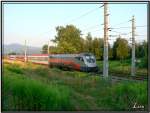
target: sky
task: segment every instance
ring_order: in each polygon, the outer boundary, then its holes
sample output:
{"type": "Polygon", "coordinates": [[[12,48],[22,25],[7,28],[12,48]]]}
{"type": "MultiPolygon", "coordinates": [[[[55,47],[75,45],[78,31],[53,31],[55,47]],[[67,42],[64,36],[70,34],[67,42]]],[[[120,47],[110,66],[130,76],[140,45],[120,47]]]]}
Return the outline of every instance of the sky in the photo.
{"type": "MultiPolygon", "coordinates": [[[[22,4],[24,3],[16,4],[8,4],[8,3],[3,5],[4,12],[3,20],[4,24],[4,44],[8,44],[15,43],[24,44],[25,40],[27,41],[27,45],[30,46],[41,47],[45,44],[47,44],[49,40],[54,39],[56,35],[56,27],[59,26],[65,26],[68,24],[72,24],[74,25],[81,30],[81,32],[84,39],[88,32],[90,32],[93,38],[98,37],[103,38],[103,26],[104,16],[103,11],[104,13],[104,7],[100,7],[104,4],[98,3],[100,4],[64,4],[66,3],[60,4],[50,4],[52,3],[46,4],[22,4]]],[[[119,34],[124,38],[128,40],[131,38],[131,21],[133,14],[135,17],[135,25],[138,26],[144,26],[142,27],[136,27],[136,31],[135,31],[138,36],[134,37],[137,42],[140,42],[144,40],[147,40],[147,4],[122,4],[110,3],[109,5],[108,3],[109,22],[108,20],[109,27],[114,28],[118,28],[120,29],[113,29],[109,33],[109,35],[115,35],[115,37],[109,37],[109,43],[113,45],[113,43],[119,34]],[[130,27],[128,28],[120,28],[121,27],[130,27]]],[[[52,41],[50,44],[53,45],[52,41]]]]}

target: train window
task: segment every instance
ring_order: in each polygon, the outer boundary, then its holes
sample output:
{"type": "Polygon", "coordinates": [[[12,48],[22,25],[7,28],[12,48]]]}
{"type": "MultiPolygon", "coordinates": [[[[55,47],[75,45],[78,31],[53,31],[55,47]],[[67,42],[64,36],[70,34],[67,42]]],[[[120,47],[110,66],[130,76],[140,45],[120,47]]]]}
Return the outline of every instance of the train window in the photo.
{"type": "Polygon", "coordinates": [[[80,61],[84,61],[82,57],[76,57],[76,59],[78,59],[80,61]]]}
{"type": "Polygon", "coordinates": [[[92,63],[96,62],[95,61],[95,57],[93,56],[85,56],[87,62],[92,63]]]}
{"type": "Polygon", "coordinates": [[[53,56],[49,56],[49,58],[53,58],[53,56]]]}
{"type": "Polygon", "coordinates": [[[80,57],[80,61],[84,61],[82,57],[80,57]]]}

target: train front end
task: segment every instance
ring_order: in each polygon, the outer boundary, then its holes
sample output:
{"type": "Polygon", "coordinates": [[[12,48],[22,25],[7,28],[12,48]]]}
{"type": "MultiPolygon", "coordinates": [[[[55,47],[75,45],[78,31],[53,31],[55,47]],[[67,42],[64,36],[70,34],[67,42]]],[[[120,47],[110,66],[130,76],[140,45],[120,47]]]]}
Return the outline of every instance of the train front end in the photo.
{"type": "Polygon", "coordinates": [[[83,54],[82,55],[83,59],[85,64],[85,66],[82,66],[81,69],[82,71],[91,72],[97,72],[99,69],[96,63],[96,59],[94,55],[90,53],[85,53],[83,54]]]}

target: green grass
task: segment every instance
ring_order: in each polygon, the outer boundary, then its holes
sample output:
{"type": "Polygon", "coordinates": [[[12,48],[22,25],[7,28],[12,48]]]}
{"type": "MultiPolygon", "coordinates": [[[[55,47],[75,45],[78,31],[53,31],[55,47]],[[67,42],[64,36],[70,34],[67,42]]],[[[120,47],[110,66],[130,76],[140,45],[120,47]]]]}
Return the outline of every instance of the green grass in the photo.
{"type": "Polygon", "coordinates": [[[140,110],[138,109],[134,109],[132,108],[135,103],[138,103],[138,105],[142,105],[146,107],[144,108],[147,108],[147,104],[145,104],[149,101],[147,101],[148,97],[147,92],[147,87],[144,87],[148,84],[144,83],[142,84],[130,83],[127,82],[123,84],[122,83],[117,85],[118,86],[114,86],[108,89],[108,91],[105,95],[104,98],[102,98],[100,102],[101,102],[100,105],[104,105],[106,109],[121,111],[128,110],[126,111],[130,110],[128,111],[136,110],[140,110]]]}
{"type": "Polygon", "coordinates": [[[59,69],[55,68],[48,69],[48,67],[40,66],[35,66],[31,64],[27,64],[27,66],[22,66],[15,64],[5,64],[3,72],[4,73],[2,81],[3,85],[3,89],[2,98],[3,98],[2,105],[2,109],[6,111],[7,110],[42,110],[46,111],[59,110],[113,110],[147,110],[147,82],[122,82],[118,84],[112,84],[108,79],[104,79],[98,76],[91,76],[87,73],[74,71],[63,71],[59,69]],[[144,109],[133,109],[134,101],[141,105],[145,107],[144,109]]]}
{"type": "MultiPolygon", "coordinates": [[[[130,76],[131,74],[131,61],[129,60],[124,60],[123,62],[119,61],[111,60],[109,62],[109,71],[110,73],[115,72],[117,75],[117,73],[120,74],[121,73],[127,76],[130,76]]],[[[136,75],[139,76],[147,76],[148,72],[148,69],[146,68],[139,68],[137,65],[136,68],[136,75]]],[[[97,61],[97,63],[101,70],[103,69],[103,61],[97,61]]]]}
{"type": "MultiPolygon", "coordinates": [[[[47,84],[39,80],[30,78],[27,77],[22,74],[18,73],[18,72],[22,72],[22,69],[17,66],[12,70],[13,67],[7,66],[7,69],[5,69],[4,74],[3,81],[4,79],[3,85],[4,83],[3,88],[4,93],[3,96],[4,100],[3,105],[3,110],[68,110],[72,109],[70,102],[69,95],[70,92],[69,91],[67,87],[62,85],[50,84],[52,83],[47,84]],[[10,72],[10,68],[11,70],[13,72],[10,72]]],[[[37,72],[38,75],[42,74],[46,74],[45,70],[42,69],[44,68],[38,68],[35,70],[39,70],[37,72]]],[[[26,71],[28,70],[24,70],[24,72],[26,71]]]]}

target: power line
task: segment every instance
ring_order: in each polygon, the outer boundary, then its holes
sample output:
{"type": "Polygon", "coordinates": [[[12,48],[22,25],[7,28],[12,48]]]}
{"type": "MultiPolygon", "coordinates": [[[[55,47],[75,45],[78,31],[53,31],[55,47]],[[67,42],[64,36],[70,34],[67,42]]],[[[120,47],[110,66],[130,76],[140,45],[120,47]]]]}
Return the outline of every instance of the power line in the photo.
{"type": "Polygon", "coordinates": [[[99,30],[101,29],[95,29],[97,30],[88,31],[91,32],[97,32],[98,31],[99,32],[103,30],[104,29],[99,30]]]}
{"type": "Polygon", "coordinates": [[[78,19],[80,19],[80,18],[85,16],[97,10],[98,9],[103,7],[105,5],[101,5],[103,6],[97,7],[81,15],[80,16],[73,19],[66,23],[69,23],[78,19]]]}
{"type": "Polygon", "coordinates": [[[134,26],[137,27],[147,27],[147,25],[142,25],[144,26],[134,26]]]}
{"type": "Polygon", "coordinates": [[[118,24],[113,25],[113,26],[117,26],[125,23],[128,23],[130,20],[126,21],[125,21],[118,24]]]}
{"type": "Polygon", "coordinates": [[[95,25],[88,27],[82,30],[87,30],[92,28],[95,27],[100,27],[100,25],[96,24],[98,25],[95,25]]]}
{"type": "MultiPolygon", "coordinates": [[[[127,27],[123,27],[113,28],[113,27],[109,29],[119,29],[128,28],[132,28],[128,26],[127,27]]],[[[148,27],[145,25],[141,26],[134,26],[137,27],[148,27]]]]}
{"type": "Polygon", "coordinates": [[[73,19],[66,23],[69,23],[78,19],[80,19],[80,18],[85,16],[92,12],[93,12],[99,8],[94,8],[96,9],[93,9],[89,11],[84,14],[80,15],[80,16],[73,19]]]}
{"type": "Polygon", "coordinates": [[[137,35],[139,34],[135,35],[136,36],[148,36],[146,35],[137,35]]]}
{"type": "Polygon", "coordinates": [[[114,32],[119,34],[122,35],[127,35],[131,33],[132,32],[124,33],[112,30],[110,30],[110,32],[114,32]]]}

